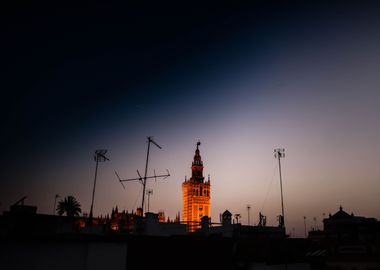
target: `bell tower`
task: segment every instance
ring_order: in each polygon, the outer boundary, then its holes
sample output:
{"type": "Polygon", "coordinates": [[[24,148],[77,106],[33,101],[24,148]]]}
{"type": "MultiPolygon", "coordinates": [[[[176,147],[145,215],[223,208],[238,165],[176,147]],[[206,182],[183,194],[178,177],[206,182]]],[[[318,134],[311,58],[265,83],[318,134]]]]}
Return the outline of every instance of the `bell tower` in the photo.
{"type": "Polygon", "coordinates": [[[192,175],[190,179],[185,179],[182,185],[183,197],[183,221],[187,223],[189,231],[195,231],[195,229],[200,228],[200,224],[202,216],[207,216],[211,219],[210,198],[211,189],[210,180],[209,176],[207,181],[204,180],[203,171],[203,164],[200,153],[199,147],[201,143],[198,140],[196,147],[194,158],[191,168],[192,172],[192,175]]]}

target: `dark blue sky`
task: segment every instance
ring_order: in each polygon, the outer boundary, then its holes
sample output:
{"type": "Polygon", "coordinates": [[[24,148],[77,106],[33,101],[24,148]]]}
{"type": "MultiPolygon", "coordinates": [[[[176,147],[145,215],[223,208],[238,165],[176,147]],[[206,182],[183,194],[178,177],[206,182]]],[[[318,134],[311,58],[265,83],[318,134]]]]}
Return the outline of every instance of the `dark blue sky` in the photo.
{"type": "Polygon", "coordinates": [[[195,142],[199,139],[203,142],[201,149],[206,167],[205,172],[215,176],[213,183],[213,218],[225,209],[243,212],[246,202],[258,206],[270,202],[267,210],[274,220],[278,210],[277,185],[271,192],[273,198],[266,196],[275,161],[272,156],[273,147],[285,147],[289,153],[288,166],[288,192],[293,198],[288,204],[292,226],[298,226],[297,218],[311,212],[315,215],[334,210],[340,204],[348,205],[352,210],[379,217],[379,210],[370,206],[379,202],[378,186],[379,172],[375,163],[365,156],[380,153],[376,138],[380,133],[376,123],[380,111],[377,104],[379,99],[380,11],[375,1],[271,1],[255,1],[249,4],[235,3],[190,3],[186,4],[114,3],[100,1],[95,3],[77,3],[73,6],[47,2],[16,4],[2,9],[1,55],[2,69],[2,156],[0,206],[2,211],[24,194],[44,212],[49,212],[54,194],[75,195],[86,210],[89,206],[93,169],[92,152],[98,148],[109,148],[110,163],[104,164],[103,187],[100,181],[95,213],[106,213],[116,203],[126,209],[135,208],[139,190],[137,182],[125,195],[114,179],[113,170],[118,170],[126,177],[135,177],[135,170],[143,168],[146,136],[153,135],[164,147],[163,151],[153,153],[152,164],[158,171],[168,168],[174,175],[163,184],[154,184],[153,204],[173,215],[182,209],[180,184],[189,173],[195,142]],[[306,163],[305,157],[311,148],[317,153],[306,163]],[[300,204],[296,198],[312,200],[309,204],[300,204]],[[359,186],[355,184],[360,177],[367,184],[359,186]],[[348,170],[340,159],[347,157],[348,170]],[[352,197],[362,200],[360,205],[353,201],[352,197]],[[344,149],[356,149],[354,155],[344,149]],[[345,191],[340,193],[343,182],[345,191]],[[360,195],[352,195],[359,190],[360,195]],[[318,205],[326,197],[324,204],[318,205]]]}
{"type": "MultiPolygon", "coordinates": [[[[6,124],[5,132],[8,139],[23,143],[21,148],[28,147],[30,137],[38,138],[56,130],[52,137],[60,136],[74,128],[80,128],[103,117],[117,118],[118,113],[124,113],[129,107],[138,106],[150,107],[170,103],[190,102],[198,94],[196,88],[191,95],[182,90],[171,87],[179,82],[209,81],[215,77],[236,76],[252,61],[246,58],[248,52],[259,68],[266,60],[265,55],[271,53],[274,48],[290,46],[294,38],[300,40],[314,32],[325,32],[330,25],[352,16],[352,21],[365,19],[366,13],[371,11],[371,4],[358,11],[356,5],[341,2],[316,4],[300,1],[285,2],[281,1],[259,1],[249,4],[203,4],[163,5],[147,3],[136,4],[95,3],[81,3],[74,6],[45,2],[20,4],[4,9],[2,18],[4,24],[2,48],[4,75],[7,97],[3,106],[6,124]]],[[[221,93],[218,88],[202,94],[203,98],[213,98],[221,93]]]]}

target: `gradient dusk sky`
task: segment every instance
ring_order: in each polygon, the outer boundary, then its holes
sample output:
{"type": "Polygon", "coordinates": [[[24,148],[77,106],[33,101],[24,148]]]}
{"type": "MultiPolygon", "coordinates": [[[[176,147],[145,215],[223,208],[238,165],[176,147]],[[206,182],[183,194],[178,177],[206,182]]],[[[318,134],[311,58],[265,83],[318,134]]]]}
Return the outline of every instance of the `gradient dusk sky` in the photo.
{"type": "Polygon", "coordinates": [[[148,135],[163,147],[151,149],[149,174],[170,172],[171,176],[164,180],[150,181],[147,187],[153,189],[150,205],[152,211],[164,210],[172,219],[182,208],[182,181],[191,175],[191,165],[197,140],[201,141],[200,151],[204,164],[204,174],[211,177],[212,221],[219,222],[219,214],[225,210],[241,214],[243,223],[247,223],[247,204],[251,205],[251,223],[257,223],[259,210],[267,216],[269,225],[277,224],[276,217],[281,211],[278,166],[273,154],[274,148],[285,148],[286,156],[282,161],[286,225],[289,233],[294,228],[296,235],[303,236],[303,216],[307,216],[308,228],[313,225],[314,216],[320,229],[323,215],[336,212],[341,204],[347,212],[380,219],[380,5],[373,1],[254,1],[249,4],[219,3],[160,6],[156,4],[117,4],[108,2],[78,4],[74,7],[40,2],[2,8],[1,50],[2,74],[2,123],[1,146],[0,211],[8,210],[10,205],[26,194],[26,204],[37,205],[39,213],[52,213],[55,194],[76,196],[84,212],[89,213],[95,166],[93,155],[95,149],[108,149],[109,162],[99,164],[98,178],[94,208],[94,215],[110,213],[113,206],[131,211],[141,204],[142,187],[138,182],[128,183],[124,191],[114,173],[115,169],[124,179],[137,177],[136,170],[144,171],[148,135]]]}

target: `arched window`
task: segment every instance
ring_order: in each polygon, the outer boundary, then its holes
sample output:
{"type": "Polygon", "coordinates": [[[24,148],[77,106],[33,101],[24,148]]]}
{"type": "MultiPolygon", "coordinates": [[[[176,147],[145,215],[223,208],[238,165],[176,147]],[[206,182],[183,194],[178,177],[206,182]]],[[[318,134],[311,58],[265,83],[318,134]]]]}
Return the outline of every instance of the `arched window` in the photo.
{"type": "Polygon", "coordinates": [[[202,191],[202,187],[200,187],[200,196],[202,196],[203,195],[202,191]]]}

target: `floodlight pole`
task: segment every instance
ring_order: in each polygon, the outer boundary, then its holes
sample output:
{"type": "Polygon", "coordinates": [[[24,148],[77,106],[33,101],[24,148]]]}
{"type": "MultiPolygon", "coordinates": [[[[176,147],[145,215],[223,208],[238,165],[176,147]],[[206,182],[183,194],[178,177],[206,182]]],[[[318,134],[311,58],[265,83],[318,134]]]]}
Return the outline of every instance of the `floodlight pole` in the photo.
{"type": "Polygon", "coordinates": [[[279,168],[280,183],[281,195],[281,199],[282,217],[282,226],[285,226],[284,210],[283,197],[282,179],[281,168],[281,164],[280,160],[285,156],[285,152],[284,154],[285,149],[281,149],[279,148],[274,150],[275,152],[275,157],[278,158],[279,168]]]}

